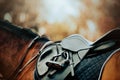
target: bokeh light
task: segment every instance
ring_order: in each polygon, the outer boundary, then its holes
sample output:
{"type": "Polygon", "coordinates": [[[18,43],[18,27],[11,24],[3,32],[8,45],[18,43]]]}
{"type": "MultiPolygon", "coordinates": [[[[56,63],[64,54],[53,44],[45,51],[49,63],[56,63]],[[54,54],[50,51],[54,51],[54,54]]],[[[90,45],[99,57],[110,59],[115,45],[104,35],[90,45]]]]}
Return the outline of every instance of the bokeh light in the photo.
{"type": "Polygon", "coordinates": [[[118,0],[11,0],[10,2],[7,0],[0,0],[0,11],[1,9],[0,15],[0,19],[8,20],[9,21],[16,25],[32,29],[33,31],[38,33],[40,35],[47,35],[51,40],[55,40],[54,41],[63,39],[63,38],[72,34],[79,34],[91,41],[94,41],[104,34],[108,31],[117,27],[120,25],[120,1],[118,0]]]}

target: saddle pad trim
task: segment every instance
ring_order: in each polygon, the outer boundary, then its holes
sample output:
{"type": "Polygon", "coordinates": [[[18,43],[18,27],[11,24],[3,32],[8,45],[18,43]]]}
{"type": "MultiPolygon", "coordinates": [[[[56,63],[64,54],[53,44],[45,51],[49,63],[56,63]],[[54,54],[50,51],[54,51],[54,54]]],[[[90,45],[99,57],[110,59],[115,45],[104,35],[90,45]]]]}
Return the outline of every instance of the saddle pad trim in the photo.
{"type": "Polygon", "coordinates": [[[104,68],[106,64],[109,60],[116,52],[120,50],[120,48],[119,48],[115,50],[106,60],[103,64],[101,69],[100,72],[98,79],[99,80],[101,80],[102,75],[103,71],[104,68]]]}

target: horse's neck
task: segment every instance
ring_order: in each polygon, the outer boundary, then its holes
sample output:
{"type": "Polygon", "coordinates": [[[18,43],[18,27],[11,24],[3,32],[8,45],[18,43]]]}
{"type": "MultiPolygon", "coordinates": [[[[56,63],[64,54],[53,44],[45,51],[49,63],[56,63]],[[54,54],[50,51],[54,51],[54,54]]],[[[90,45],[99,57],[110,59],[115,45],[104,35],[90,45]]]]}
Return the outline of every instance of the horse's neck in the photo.
{"type": "Polygon", "coordinates": [[[1,33],[0,40],[0,75],[1,73],[3,77],[11,76],[9,75],[12,74],[13,70],[14,71],[21,60],[23,56],[26,52],[28,48],[28,47],[32,40],[30,39],[24,39],[20,37],[22,36],[18,36],[10,32],[0,28],[0,35],[1,33]]]}
{"type": "MultiPolygon", "coordinates": [[[[37,57],[35,60],[30,63],[30,64],[26,66],[22,72],[17,76],[17,80],[33,80],[34,79],[34,75],[33,75],[36,63],[36,61],[37,57]]],[[[33,45],[29,51],[27,56],[26,57],[24,62],[22,66],[24,66],[26,63],[28,61],[32,58],[38,53],[39,53],[40,48],[42,47],[44,43],[41,44],[41,41],[39,41],[37,42],[33,45]]]]}

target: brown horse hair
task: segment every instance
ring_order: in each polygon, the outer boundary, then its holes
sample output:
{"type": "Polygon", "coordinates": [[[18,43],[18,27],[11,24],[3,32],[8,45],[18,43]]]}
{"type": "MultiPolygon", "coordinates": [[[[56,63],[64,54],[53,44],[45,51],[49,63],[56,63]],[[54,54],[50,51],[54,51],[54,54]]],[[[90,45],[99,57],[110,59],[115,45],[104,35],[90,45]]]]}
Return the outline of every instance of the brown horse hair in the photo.
{"type": "MultiPolygon", "coordinates": [[[[11,80],[19,78],[20,80],[20,75],[24,74],[23,73],[26,69],[26,68],[21,72],[20,70],[26,63],[28,61],[35,55],[38,53],[39,53],[39,49],[42,47],[45,42],[49,41],[50,40],[46,37],[41,37],[38,35],[32,32],[31,30],[19,27],[8,22],[4,21],[1,21],[0,19],[0,33],[3,34],[4,34],[0,41],[1,41],[0,43],[2,43],[6,44],[7,50],[9,50],[13,47],[11,45],[9,49],[9,47],[7,47],[7,43],[3,40],[5,39],[2,40],[2,38],[3,38],[7,39],[9,42],[10,44],[15,42],[11,41],[12,40],[13,40],[18,43],[15,44],[21,44],[23,47],[25,44],[25,49],[23,48],[19,48],[20,47],[22,46],[16,46],[21,50],[19,51],[22,51],[21,56],[18,61],[19,61],[16,67],[14,68],[16,69],[12,69],[15,71],[10,72],[12,73],[8,75],[10,76],[5,76],[1,73],[0,72],[1,76],[0,77],[3,77],[3,79],[11,80]],[[9,36],[13,39],[8,40],[8,39],[10,38],[6,36],[9,36]],[[19,41],[15,41],[14,39],[17,39],[17,37],[19,41]],[[23,43],[22,41],[23,39],[23,43]],[[13,38],[12,37],[13,35],[13,38]],[[19,42],[20,41],[22,42],[19,42]],[[29,56],[31,57],[28,57],[29,56]]],[[[10,54],[8,54],[12,52],[6,53],[5,53],[6,51],[1,52],[5,54],[6,54],[7,57],[7,54],[14,56],[15,53],[10,54]]],[[[32,65],[34,61],[34,63],[35,64],[34,60],[33,62],[28,65],[29,68],[30,65],[35,66],[35,65],[32,65]]],[[[16,56],[17,59],[18,53],[20,56],[20,52],[18,52],[16,56]]],[[[0,47],[1,50],[3,48],[1,47],[0,47]]],[[[13,50],[15,48],[14,46],[13,50]]],[[[15,46],[14,43],[13,45],[15,46]]],[[[4,54],[0,54],[1,55],[2,55],[4,54]]]]}
{"type": "Polygon", "coordinates": [[[120,78],[120,49],[118,49],[107,61],[104,66],[101,74],[101,80],[119,80],[120,78]]]}

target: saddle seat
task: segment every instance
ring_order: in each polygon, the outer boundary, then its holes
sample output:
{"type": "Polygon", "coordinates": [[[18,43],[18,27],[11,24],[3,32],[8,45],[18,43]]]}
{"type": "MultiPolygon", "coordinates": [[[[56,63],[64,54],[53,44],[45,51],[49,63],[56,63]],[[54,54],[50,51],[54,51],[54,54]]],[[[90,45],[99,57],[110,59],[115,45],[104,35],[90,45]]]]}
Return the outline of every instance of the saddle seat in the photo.
{"type": "Polygon", "coordinates": [[[69,50],[73,52],[78,52],[78,51],[90,48],[90,41],[86,40],[85,38],[78,34],[74,34],[72,35],[71,35],[67,37],[61,41],[61,45],[63,49],[69,50]],[[88,45],[89,42],[89,47],[88,45]]]}

